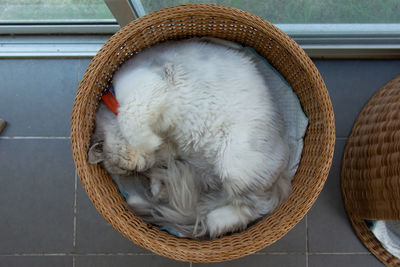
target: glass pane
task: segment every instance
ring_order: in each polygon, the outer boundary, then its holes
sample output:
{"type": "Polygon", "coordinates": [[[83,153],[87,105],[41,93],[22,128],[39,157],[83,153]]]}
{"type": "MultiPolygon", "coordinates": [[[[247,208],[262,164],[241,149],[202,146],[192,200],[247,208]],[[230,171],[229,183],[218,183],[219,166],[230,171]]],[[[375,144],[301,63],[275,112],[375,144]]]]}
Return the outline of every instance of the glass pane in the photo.
{"type": "MultiPolygon", "coordinates": [[[[176,0],[141,0],[142,4],[146,13],[165,7],[186,3],[213,3],[235,7],[251,12],[273,23],[335,23],[400,23],[400,0],[221,0],[217,1],[207,0],[194,1],[176,0]]],[[[140,1],[131,1],[135,3],[140,1]]]]}
{"type": "Polygon", "coordinates": [[[105,4],[103,0],[0,0],[0,23],[69,23],[116,23],[116,21],[111,13],[105,4]]]}

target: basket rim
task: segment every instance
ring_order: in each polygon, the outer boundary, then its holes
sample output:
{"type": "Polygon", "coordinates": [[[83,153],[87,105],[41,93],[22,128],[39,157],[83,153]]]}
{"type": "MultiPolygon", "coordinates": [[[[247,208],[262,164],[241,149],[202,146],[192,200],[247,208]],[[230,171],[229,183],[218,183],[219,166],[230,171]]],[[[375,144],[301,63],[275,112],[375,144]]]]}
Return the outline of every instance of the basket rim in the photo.
{"type": "MultiPolygon", "coordinates": [[[[257,16],[248,12],[234,8],[210,4],[184,4],[155,11],[129,23],[109,39],[92,60],[79,86],[74,102],[73,111],[71,117],[71,142],[73,153],[73,158],[83,187],[92,202],[101,215],[116,229],[123,235],[135,243],[158,254],[178,260],[197,262],[209,262],[235,259],[250,254],[271,244],[283,236],[300,221],[310,208],[321,191],[327,177],[332,161],[335,139],[335,132],[333,111],[329,96],[321,76],[312,61],[298,45],[284,33],[272,24],[257,16]],[[97,173],[103,173],[99,166],[89,166],[84,154],[80,154],[85,148],[85,143],[81,141],[83,137],[79,134],[84,126],[83,122],[78,120],[76,115],[83,106],[78,96],[83,93],[85,80],[95,78],[96,71],[101,70],[103,66],[96,60],[101,57],[108,58],[119,51],[120,45],[114,44],[123,44],[132,36],[142,32],[158,18],[162,16],[164,21],[170,18],[176,19],[180,17],[194,16],[200,13],[213,14],[219,18],[241,20],[245,19],[250,21],[260,29],[268,31],[280,44],[284,41],[290,47],[286,51],[294,57],[312,84],[321,84],[314,89],[322,92],[321,98],[326,106],[327,117],[326,122],[327,126],[322,131],[326,139],[322,145],[327,148],[326,158],[315,171],[314,175],[319,177],[318,184],[311,188],[305,193],[309,199],[302,211],[297,213],[291,209],[279,207],[269,216],[242,232],[211,240],[200,241],[178,238],[157,229],[157,236],[153,236],[151,242],[146,240],[146,234],[140,230],[131,229],[135,234],[134,236],[123,228],[132,225],[121,219],[116,220],[111,218],[119,213],[111,207],[100,207],[95,204],[104,198],[101,189],[88,186],[87,173],[93,173],[95,168],[97,173]],[[262,240],[263,233],[259,234],[253,241],[255,246],[248,250],[246,244],[229,245],[235,236],[248,234],[250,229],[257,227],[260,223],[268,224],[271,229],[281,224],[283,225],[275,240],[269,241],[262,240]],[[287,210],[291,211],[290,221],[279,222],[271,220],[277,213],[282,214],[287,210]],[[177,250],[184,255],[179,256],[168,254],[172,250],[177,250]],[[164,240],[174,240],[175,244],[183,244],[173,247],[164,240]],[[107,44],[113,44],[112,50],[107,44]],[[156,247],[152,242],[157,243],[156,247]]],[[[297,196],[290,195],[290,201],[298,208],[297,196]]]]}

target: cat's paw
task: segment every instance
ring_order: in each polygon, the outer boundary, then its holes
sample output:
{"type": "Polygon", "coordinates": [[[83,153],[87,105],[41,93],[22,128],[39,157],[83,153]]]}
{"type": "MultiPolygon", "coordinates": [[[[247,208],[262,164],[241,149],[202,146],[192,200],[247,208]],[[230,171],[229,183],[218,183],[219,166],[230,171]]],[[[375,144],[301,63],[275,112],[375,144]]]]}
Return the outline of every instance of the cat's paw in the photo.
{"type": "Polygon", "coordinates": [[[123,175],[131,175],[135,171],[141,172],[146,170],[152,167],[155,162],[155,158],[154,154],[145,153],[141,151],[129,146],[120,145],[111,148],[113,149],[106,150],[110,152],[105,153],[106,157],[104,161],[104,165],[107,170],[111,173],[123,175]]]}
{"type": "Polygon", "coordinates": [[[166,186],[164,180],[165,179],[167,174],[167,170],[165,168],[161,167],[153,167],[151,171],[149,176],[150,180],[150,190],[155,201],[168,201],[168,194],[166,186]]]}
{"type": "Polygon", "coordinates": [[[134,194],[136,195],[129,195],[127,199],[127,202],[128,206],[134,210],[135,214],[142,216],[147,216],[151,215],[152,207],[151,203],[150,203],[138,194],[134,194]]]}
{"type": "Polygon", "coordinates": [[[121,107],[120,113],[118,115],[118,120],[121,132],[123,136],[129,145],[147,153],[153,153],[162,145],[163,141],[161,137],[154,133],[152,129],[148,124],[148,120],[145,120],[146,116],[142,114],[142,116],[136,115],[132,115],[136,113],[133,113],[127,108],[121,107]]]}
{"type": "Polygon", "coordinates": [[[127,199],[128,206],[129,205],[133,207],[136,208],[142,207],[143,208],[147,208],[151,207],[151,204],[139,195],[135,194],[136,195],[129,195],[127,199]]]}
{"type": "Polygon", "coordinates": [[[139,172],[144,171],[150,168],[154,165],[155,161],[155,159],[154,155],[140,152],[141,151],[132,150],[134,151],[130,151],[120,158],[121,165],[126,167],[126,169],[130,170],[134,170],[139,172]]]}
{"type": "Polygon", "coordinates": [[[244,214],[242,208],[229,205],[228,206],[224,206],[216,209],[212,211],[207,215],[206,220],[207,227],[211,238],[215,238],[216,237],[221,236],[229,232],[232,232],[245,229],[249,220],[244,214]]]}

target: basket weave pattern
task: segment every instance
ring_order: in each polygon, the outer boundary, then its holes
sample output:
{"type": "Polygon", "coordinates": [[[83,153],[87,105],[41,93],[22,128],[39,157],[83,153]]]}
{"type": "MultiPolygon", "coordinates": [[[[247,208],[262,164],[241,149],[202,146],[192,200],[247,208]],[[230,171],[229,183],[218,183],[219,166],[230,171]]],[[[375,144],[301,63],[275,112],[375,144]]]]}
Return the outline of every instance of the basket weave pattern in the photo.
{"type": "Polygon", "coordinates": [[[71,120],[71,141],[74,161],[83,187],[96,208],[112,226],[131,241],[158,254],[181,261],[208,262],[231,260],[256,252],[278,240],[300,221],[310,208],[321,191],[331,166],[335,137],[333,109],[324,82],[311,60],[297,44],[285,34],[271,24],[253,14],[232,8],[213,5],[182,5],[154,12],[130,23],[110,38],[90,63],[77,92],[74,103],[71,120]],[[178,238],[147,224],[137,217],[127,208],[124,200],[109,175],[99,166],[88,164],[87,155],[91,134],[93,130],[95,113],[100,97],[109,86],[113,73],[128,59],[145,48],[163,41],[190,38],[196,36],[211,36],[236,42],[253,48],[281,73],[294,90],[300,100],[303,109],[309,120],[309,126],[306,133],[301,161],[293,183],[293,189],[287,201],[267,217],[243,232],[208,241],[200,241],[178,238]]]}
{"type": "Polygon", "coordinates": [[[400,160],[400,75],[384,86],[370,99],[361,112],[354,125],[345,150],[342,166],[342,190],[347,213],[358,236],[367,248],[378,258],[388,266],[400,266],[400,260],[387,252],[373,234],[365,223],[365,219],[378,220],[400,220],[400,170],[399,166],[400,160]]]}

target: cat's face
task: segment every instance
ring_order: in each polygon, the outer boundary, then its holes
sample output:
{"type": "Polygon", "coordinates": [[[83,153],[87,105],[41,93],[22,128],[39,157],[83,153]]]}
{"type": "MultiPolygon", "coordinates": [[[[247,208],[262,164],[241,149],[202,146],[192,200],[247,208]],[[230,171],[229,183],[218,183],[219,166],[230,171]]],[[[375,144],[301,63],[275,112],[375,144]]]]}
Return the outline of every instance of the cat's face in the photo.
{"type": "Polygon", "coordinates": [[[128,143],[123,137],[118,125],[117,118],[102,102],[96,115],[96,125],[95,130],[92,136],[92,144],[88,152],[88,162],[92,164],[101,163],[104,168],[111,174],[124,175],[131,175],[135,172],[144,171],[150,168],[155,163],[154,155],[143,151],[128,144],[128,143]]]}
{"type": "Polygon", "coordinates": [[[144,171],[148,169],[154,165],[155,160],[154,155],[145,153],[130,146],[125,142],[121,142],[115,143],[103,141],[99,141],[92,145],[89,150],[88,157],[88,162],[94,164],[101,163],[104,168],[111,174],[124,175],[131,175],[136,172],[144,171]]]}

